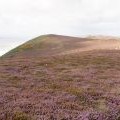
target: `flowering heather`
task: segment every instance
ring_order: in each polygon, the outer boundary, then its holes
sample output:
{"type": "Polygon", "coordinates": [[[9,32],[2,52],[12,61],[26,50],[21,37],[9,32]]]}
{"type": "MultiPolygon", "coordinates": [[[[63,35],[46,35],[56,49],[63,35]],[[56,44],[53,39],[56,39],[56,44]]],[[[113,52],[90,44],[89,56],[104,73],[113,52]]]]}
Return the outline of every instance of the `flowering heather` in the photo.
{"type": "MultiPolygon", "coordinates": [[[[17,56],[1,58],[0,61],[0,120],[120,120],[120,50],[92,50],[94,51],[79,52],[72,54],[61,54],[45,55],[37,56],[33,57],[32,55],[25,57],[24,55],[19,57],[17,56]]],[[[55,44],[58,45],[57,41],[55,44]]]]}

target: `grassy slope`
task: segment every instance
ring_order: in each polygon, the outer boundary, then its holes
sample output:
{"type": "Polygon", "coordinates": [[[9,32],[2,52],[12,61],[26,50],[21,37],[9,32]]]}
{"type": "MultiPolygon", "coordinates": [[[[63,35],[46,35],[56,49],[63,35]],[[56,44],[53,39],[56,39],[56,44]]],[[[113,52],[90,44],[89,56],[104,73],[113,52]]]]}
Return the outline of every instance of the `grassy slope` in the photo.
{"type": "Polygon", "coordinates": [[[6,54],[1,57],[15,57],[13,56],[18,57],[37,57],[38,55],[41,56],[54,55],[59,54],[63,52],[71,50],[77,48],[75,49],[82,47],[82,43],[84,39],[84,41],[88,41],[91,39],[79,38],[65,36],[55,35],[44,35],[42,36],[41,36],[29,41],[24,44],[23,44],[12,50],[6,54]],[[73,43],[74,40],[74,45],[73,43]]]}
{"type": "MultiPolygon", "coordinates": [[[[97,51],[91,51],[72,54],[36,57],[31,57],[31,60],[27,57],[23,57],[19,60],[15,55],[14,58],[4,59],[3,58],[0,62],[0,119],[7,120],[41,120],[39,119],[52,120],[56,119],[59,120],[87,120],[85,119],[94,120],[120,120],[120,61],[119,63],[120,57],[119,50],[99,50],[97,51]]],[[[34,40],[27,43],[33,44],[34,40]]],[[[31,48],[35,49],[34,47],[31,48]]]]}

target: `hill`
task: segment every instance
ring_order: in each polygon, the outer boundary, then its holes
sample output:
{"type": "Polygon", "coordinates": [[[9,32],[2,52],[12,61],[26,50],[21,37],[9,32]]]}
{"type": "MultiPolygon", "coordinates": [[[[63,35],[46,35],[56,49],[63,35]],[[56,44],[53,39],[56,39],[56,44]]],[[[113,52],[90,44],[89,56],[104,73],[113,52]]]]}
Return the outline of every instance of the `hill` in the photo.
{"type": "Polygon", "coordinates": [[[80,38],[64,36],[56,35],[43,35],[27,42],[24,44],[17,47],[1,57],[0,62],[0,119],[3,120],[119,120],[120,118],[120,51],[119,49],[120,41],[112,38],[108,40],[104,39],[80,38]]]}
{"type": "Polygon", "coordinates": [[[85,41],[89,41],[91,39],[81,38],[71,37],[65,36],[55,35],[49,34],[51,35],[45,35],[41,36],[29,41],[22,45],[21,45],[14,49],[9,52],[5,55],[3,56],[9,57],[20,56],[18,57],[22,56],[26,56],[28,57],[35,56],[39,56],[37,55],[41,56],[54,55],[59,54],[63,52],[79,48],[80,47],[82,47],[82,43],[85,41]],[[74,45],[73,43],[74,41],[74,45]]]}
{"type": "Polygon", "coordinates": [[[120,37],[110,36],[98,35],[96,36],[90,35],[86,37],[89,39],[98,39],[103,40],[101,39],[106,40],[120,40],[120,37]]]}
{"type": "Polygon", "coordinates": [[[111,39],[107,37],[101,37],[97,36],[84,38],[71,37],[67,36],[54,35],[50,34],[51,35],[45,35],[38,37],[23,44],[12,50],[3,56],[8,57],[29,57],[46,56],[53,55],[64,54],[78,52],[84,51],[97,50],[111,50],[120,49],[120,43],[119,39],[114,38],[112,37],[111,39]]]}

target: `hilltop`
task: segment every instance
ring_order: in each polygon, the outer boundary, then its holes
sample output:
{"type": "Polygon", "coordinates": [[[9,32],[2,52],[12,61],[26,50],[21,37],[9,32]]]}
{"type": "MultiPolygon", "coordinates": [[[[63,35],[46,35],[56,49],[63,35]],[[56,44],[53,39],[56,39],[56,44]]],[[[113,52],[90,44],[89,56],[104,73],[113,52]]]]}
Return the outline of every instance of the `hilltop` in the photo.
{"type": "Polygon", "coordinates": [[[33,39],[21,45],[2,56],[0,60],[0,120],[120,120],[120,49],[120,41],[117,39],[111,39],[107,40],[102,38],[96,39],[88,38],[81,38],[65,36],[57,35],[44,35],[33,39]]]}
{"type": "Polygon", "coordinates": [[[43,35],[33,39],[23,44],[12,50],[3,56],[8,57],[31,57],[44,56],[65,54],[84,51],[97,50],[111,50],[120,49],[120,40],[118,38],[110,37],[93,36],[85,38],[81,38],[73,37],[58,35],[51,34],[49,35],[43,35]],[[106,41],[107,40],[109,41],[106,41]]]}

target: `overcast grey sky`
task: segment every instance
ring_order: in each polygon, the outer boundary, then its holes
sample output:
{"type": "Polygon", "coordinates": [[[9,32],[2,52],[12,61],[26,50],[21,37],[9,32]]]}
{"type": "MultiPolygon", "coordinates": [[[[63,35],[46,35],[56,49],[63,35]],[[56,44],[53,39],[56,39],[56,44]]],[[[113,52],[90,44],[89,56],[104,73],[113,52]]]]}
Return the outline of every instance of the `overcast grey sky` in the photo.
{"type": "Polygon", "coordinates": [[[94,35],[98,34],[105,35],[112,35],[119,36],[120,30],[120,0],[0,0],[0,55],[4,53],[27,40],[40,35],[43,34],[59,34],[75,36],[90,35],[94,35]]]}

